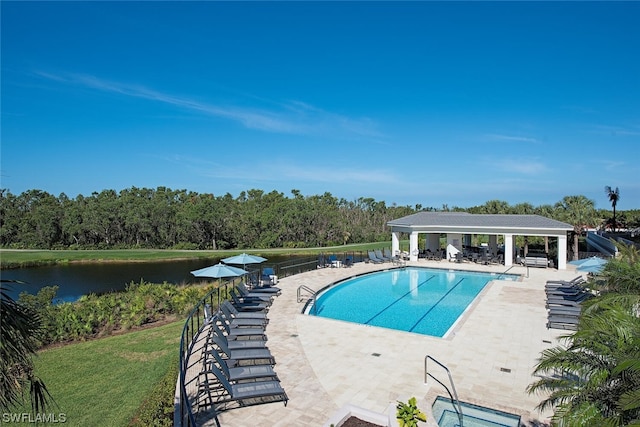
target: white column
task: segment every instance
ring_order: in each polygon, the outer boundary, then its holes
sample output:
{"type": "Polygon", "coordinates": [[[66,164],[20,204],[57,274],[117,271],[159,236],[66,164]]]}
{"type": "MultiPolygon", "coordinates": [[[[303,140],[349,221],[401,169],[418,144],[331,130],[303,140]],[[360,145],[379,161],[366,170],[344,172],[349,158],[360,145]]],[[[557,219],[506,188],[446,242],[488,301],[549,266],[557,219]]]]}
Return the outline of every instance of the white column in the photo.
{"type": "Polygon", "coordinates": [[[497,242],[497,235],[489,235],[489,241],[488,246],[490,254],[495,255],[497,254],[498,247],[497,242]]]}
{"type": "Polygon", "coordinates": [[[567,238],[566,234],[558,237],[558,245],[557,243],[558,253],[557,268],[560,270],[566,270],[567,264],[566,259],[567,261],[567,238]]]}
{"type": "Polygon", "coordinates": [[[400,242],[399,236],[400,232],[392,232],[392,246],[391,250],[392,252],[392,256],[396,256],[398,254],[400,247],[399,240],[400,242]]]}
{"type": "Polygon", "coordinates": [[[505,266],[508,267],[512,265],[513,265],[513,235],[511,234],[505,234],[504,237],[504,254],[505,266]]]}
{"type": "Polygon", "coordinates": [[[410,261],[417,261],[418,259],[419,248],[418,247],[418,237],[419,233],[413,231],[410,235],[410,248],[409,246],[410,261]]]}

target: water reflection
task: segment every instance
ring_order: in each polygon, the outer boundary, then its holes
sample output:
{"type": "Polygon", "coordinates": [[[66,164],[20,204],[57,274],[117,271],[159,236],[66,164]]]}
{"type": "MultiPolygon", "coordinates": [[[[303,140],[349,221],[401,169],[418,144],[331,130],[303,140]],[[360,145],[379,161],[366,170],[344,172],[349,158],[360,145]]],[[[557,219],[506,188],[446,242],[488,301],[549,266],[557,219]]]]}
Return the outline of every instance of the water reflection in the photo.
{"type": "MultiPolygon", "coordinates": [[[[189,272],[218,263],[220,259],[207,259],[149,262],[121,263],[100,263],[92,264],[86,263],[37,267],[7,270],[1,270],[2,279],[17,280],[26,283],[22,284],[11,284],[12,290],[8,293],[16,299],[21,291],[36,294],[43,286],[59,286],[57,297],[62,301],[74,301],[83,295],[91,293],[101,293],[124,290],[131,282],[138,283],[142,280],[153,283],[160,283],[187,284],[200,282],[204,279],[193,277],[189,272]]],[[[258,266],[247,266],[248,270],[271,265],[292,259],[299,258],[294,256],[272,256],[264,263],[258,266]]]]}

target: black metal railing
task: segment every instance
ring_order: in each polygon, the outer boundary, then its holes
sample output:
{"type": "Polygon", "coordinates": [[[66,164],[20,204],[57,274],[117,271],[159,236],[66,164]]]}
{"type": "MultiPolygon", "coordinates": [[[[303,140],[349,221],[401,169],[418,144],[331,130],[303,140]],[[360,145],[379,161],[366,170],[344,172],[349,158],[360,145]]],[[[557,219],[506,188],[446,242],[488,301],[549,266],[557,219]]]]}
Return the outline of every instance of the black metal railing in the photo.
{"type": "MultiPolygon", "coordinates": [[[[222,288],[218,286],[202,298],[191,311],[188,315],[184,325],[180,341],[179,374],[179,399],[175,406],[174,425],[178,426],[195,427],[196,423],[194,414],[192,410],[193,406],[187,392],[187,386],[191,384],[186,379],[187,371],[189,367],[189,357],[192,352],[195,343],[194,339],[200,332],[205,322],[205,311],[208,307],[218,307],[219,293],[222,288]]],[[[231,281],[233,287],[239,279],[235,279],[231,281]]]]}
{"type": "MultiPolygon", "coordinates": [[[[188,315],[183,329],[180,343],[179,390],[179,401],[175,404],[174,426],[193,427],[197,426],[192,403],[187,390],[188,383],[186,377],[189,366],[189,358],[195,343],[194,339],[204,326],[205,318],[205,306],[218,307],[217,298],[222,287],[218,287],[203,297],[188,315]]],[[[287,277],[317,269],[319,265],[319,261],[327,258],[331,255],[335,255],[337,259],[344,263],[348,257],[353,263],[364,261],[368,256],[366,252],[358,251],[351,252],[329,253],[306,257],[301,257],[270,265],[261,265],[261,268],[268,266],[274,269],[274,273],[279,277],[287,277]]],[[[256,275],[260,273],[260,268],[247,268],[250,275],[256,275]]],[[[232,286],[236,286],[236,282],[243,279],[238,277],[230,282],[232,286]]],[[[216,416],[216,424],[219,424],[216,416]]]]}

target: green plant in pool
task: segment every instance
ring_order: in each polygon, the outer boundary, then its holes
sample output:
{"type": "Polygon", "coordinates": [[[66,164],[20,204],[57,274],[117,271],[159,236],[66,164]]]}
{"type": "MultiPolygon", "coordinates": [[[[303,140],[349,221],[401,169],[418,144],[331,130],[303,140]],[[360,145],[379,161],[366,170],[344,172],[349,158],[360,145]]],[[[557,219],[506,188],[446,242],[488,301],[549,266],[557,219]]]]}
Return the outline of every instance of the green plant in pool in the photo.
{"type": "Polygon", "coordinates": [[[418,421],[426,422],[426,415],[421,411],[417,407],[417,401],[415,397],[411,397],[407,403],[399,401],[396,407],[397,409],[396,417],[398,421],[400,427],[415,427],[418,425],[418,421]]]}

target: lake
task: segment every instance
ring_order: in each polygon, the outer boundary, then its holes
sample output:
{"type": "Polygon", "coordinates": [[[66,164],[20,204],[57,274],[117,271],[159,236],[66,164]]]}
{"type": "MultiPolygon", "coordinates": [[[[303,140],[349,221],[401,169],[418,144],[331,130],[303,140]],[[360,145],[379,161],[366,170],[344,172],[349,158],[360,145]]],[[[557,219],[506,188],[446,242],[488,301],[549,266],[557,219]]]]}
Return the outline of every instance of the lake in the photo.
{"type": "MultiPolygon", "coordinates": [[[[12,298],[17,298],[19,293],[24,291],[35,295],[42,287],[55,285],[60,286],[57,295],[59,301],[75,301],[83,295],[91,293],[101,293],[124,290],[131,282],[138,283],[142,280],[146,282],[182,284],[197,283],[208,279],[196,278],[189,272],[218,263],[219,259],[197,260],[184,260],[153,262],[112,263],[78,263],[7,270],[0,271],[2,279],[17,280],[26,283],[22,284],[11,283],[12,290],[8,293],[12,298]]],[[[248,271],[260,267],[269,266],[286,261],[298,259],[308,259],[308,257],[284,256],[272,256],[265,263],[247,266],[248,271]]]]}

